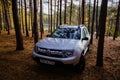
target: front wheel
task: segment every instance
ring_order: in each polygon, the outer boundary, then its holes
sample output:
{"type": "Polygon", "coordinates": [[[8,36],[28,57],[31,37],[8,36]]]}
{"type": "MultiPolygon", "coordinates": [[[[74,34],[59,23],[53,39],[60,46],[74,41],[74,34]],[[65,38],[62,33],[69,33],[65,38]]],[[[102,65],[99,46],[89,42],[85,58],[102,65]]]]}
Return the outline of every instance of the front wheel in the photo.
{"type": "Polygon", "coordinates": [[[79,63],[75,66],[75,72],[82,72],[85,68],[85,60],[83,55],[81,55],[79,63]]]}

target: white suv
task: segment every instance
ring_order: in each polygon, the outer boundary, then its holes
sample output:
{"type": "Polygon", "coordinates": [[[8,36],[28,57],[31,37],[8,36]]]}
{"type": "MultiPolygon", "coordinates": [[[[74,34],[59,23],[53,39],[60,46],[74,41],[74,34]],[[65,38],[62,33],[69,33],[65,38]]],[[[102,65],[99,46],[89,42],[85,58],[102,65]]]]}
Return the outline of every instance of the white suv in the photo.
{"type": "Polygon", "coordinates": [[[72,64],[72,65],[77,67],[78,68],[84,69],[85,65],[85,62],[84,57],[86,53],[89,49],[90,37],[90,35],[86,27],[85,26],[85,25],[74,26],[68,25],[62,25],[58,27],[53,33],[42,40],[36,43],[33,51],[33,59],[37,62],[51,65],[64,64],[72,64]]]}

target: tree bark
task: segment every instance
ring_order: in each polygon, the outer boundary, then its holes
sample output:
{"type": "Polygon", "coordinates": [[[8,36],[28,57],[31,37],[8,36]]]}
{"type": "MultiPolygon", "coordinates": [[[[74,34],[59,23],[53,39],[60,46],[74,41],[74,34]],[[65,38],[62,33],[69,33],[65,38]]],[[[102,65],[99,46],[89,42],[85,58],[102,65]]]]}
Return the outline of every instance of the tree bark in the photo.
{"type": "Polygon", "coordinates": [[[8,36],[10,33],[10,27],[8,17],[7,8],[7,4],[5,0],[3,0],[3,5],[4,9],[5,19],[7,25],[6,26],[8,32],[8,36]]]}
{"type": "Polygon", "coordinates": [[[43,22],[43,17],[42,4],[42,0],[40,0],[40,26],[41,38],[42,40],[42,34],[44,33],[43,22]]]}
{"type": "Polygon", "coordinates": [[[26,0],[24,0],[25,10],[25,23],[26,33],[26,37],[29,37],[29,35],[27,23],[27,11],[26,0]]]}
{"type": "Polygon", "coordinates": [[[62,0],[60,0],[60,26],[62,23],[62,0]]]}
{"type": "Polygon", "coordinates": [[[57,9],[57,16],[56,23],[56,27],[58,27],[59,21],[58,22],[59,18],[59,4],[60,0],[58,0],[57,9]]]}
{"type": "Polygon", "coordinates": [[[119,27],[119,23],[120,11],[120,0],[119,1],[117,13],[116,24],[114,35],[113,38],[114,41],[116,37],[117,39],[119,27]]]}
{"type": "Polygon", "coordinates": [[[98,36],[98,24],[99,26],[98,17],[98,6],[99,2],[98,4],[99,0],[97,0],[96,11],[96,40],[98,36]]]}
{"type": "Polygon", "coordinates": [[[71,0],[70,12],[70,24],[71,24],[72,12],[72,10],[73,0],[71,0]]]}
{"type": "Polygon", "coordinates": [[[48,0],[48,25],[49,23],[48,28],[48,32],[50,32],[50,0],[48,0]]]}
{"type": "Polygon", "coordinates": [[[91,0],[89,0],[89,5],[88,18],[89,18],[88,21],[88,30],[91,34],[90,25],[91,19],[90,15],[91,7],[91,0]]]}
{"type": "Polygon", "coordinates": [[[37,8],[37,4],[38,0],[34,0],[34,25],[33,23],[34,31],[34,43],[37,43],[38,41],[38,26],[37,17],[37,13],[38,9],[37,8]]]}
{"type": "Polygon", "coordinates": [[[54,25],[53,30],[55,30],[56,24],[55,26],[56,22],[56,0],[54,0],[54,25]]]}
{"type": "Polygon", "coordinates": [[[102,0],[101,8],[99,21],[100,33],[99,39],[98,42],[97,55],[96,67],[97,66],[103,66],[103,58],[104,44],[104,38],[106,23],[107,9],[108,0],[102,0]]]}
{"type": "Polygon", "coordinates": [[[66,24],[66,10],[67,4],[67,0],[64,0],[65,6],[64,17],[64,24],[66,24]]]}
{"type": "Polygon", "coordinates": [[[50,30],[52,34],[52,0],[50,0],[51,12],[51,30],[50,30]]]}
{"type": "Polygon", "coordinates": [[[23,50],[24,49],[23,44],[23,40],[21,32],[21,30],[19,22],[18,11],[17,4],[17,0],[12,0],[12,6],[13,18],[15,30],[16,38],[16,50],[23,50]]]}
{"type": "Polygon", "coordinates": [[[79,4],[78,13],[78,25],[80,25],[81,21],[81,10],[80,5],[81,7],[80,3],[81,5],[81,0],[79,0],[79,4]]]}
{"type": "Polygon", "coordinates": [[[95,5],[96,7],[95,3],[96,5],[96,0],[94,0],[93,13],[92,17],[92,21],[91,32],[91,38],[90,42],[92,45],[93,41],[93,33],[94,29],[93,31],[94,25],[95,13],[95,5]]]}
{"type": "Polygon", "coordinates": [[[23,14],[23,0],[21,0],[21,23],[22,21],[21,26],[23,27],[21,27],[23,31],[24,34],[25,30],[24,27],[23,14]]]}
{"type": "Polygon", "coordinates": [[[84,18],[85,6],[85,0],[82,0],[82,24],[84,24],[84,18]]]}
{"type": "Polygon", "coordinates": [[[31,21],[30,25],[31,23],[32,33],[32,38],[34,33],[32,32],[34,32],[33,29],[34,29],[33,24],[33,0],[30,0],[30,10],[31,20],[29,21],[31,21]]]}
{"type": "MultiPolygon", "coordinates": [[[[2,25],[2,10],[0,5],[0,33],[1,35],[2,25]]],[[[1,1],[0,3],[1,5],[1,1]]]]}

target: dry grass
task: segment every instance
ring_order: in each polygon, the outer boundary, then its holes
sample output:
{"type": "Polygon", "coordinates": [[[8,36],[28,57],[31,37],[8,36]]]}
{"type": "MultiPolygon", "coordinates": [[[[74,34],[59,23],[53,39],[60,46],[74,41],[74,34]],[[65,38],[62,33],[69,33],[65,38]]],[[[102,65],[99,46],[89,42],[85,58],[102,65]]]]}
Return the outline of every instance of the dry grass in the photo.
{"type": "MultiPolygon", "coordinates": [[[[11,35],[7,35],[7,33],[3,32],[2,33],[0,36],[0,80],[119,80],[120,78],[120,38],[117,38],[117,40],[113,41],[111,37],[107,37],[105,38],[104,55],[104,66],[102,67],[96,67],[96,57],[97,41],[98,40],[94,39],[94,42],[90,49],[90,51],[86,56],[86,67],[83,73],[75,73],[71,68],[57,67],[48,66],[40,65],[36,64],[32,59],[32,51],[34,44],[33,38],[31,37],[27,37],[23,36],[24,41],[24,45],[25,49],[22,51],[15,51],[16,42],[15,38],[14,31],[12,31],[11,35]]],[[[45,35],[44,36],[45,38],[45,35]]]]}

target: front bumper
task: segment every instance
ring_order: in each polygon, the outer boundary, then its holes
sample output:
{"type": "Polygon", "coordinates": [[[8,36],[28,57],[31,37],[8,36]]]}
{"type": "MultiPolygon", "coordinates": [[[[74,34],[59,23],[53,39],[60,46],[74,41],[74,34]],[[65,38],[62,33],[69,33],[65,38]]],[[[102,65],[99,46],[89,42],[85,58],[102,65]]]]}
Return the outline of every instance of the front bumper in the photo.
{"type": "Polygon", "coordinates": [[[66,58],[59,58],[47,56],[38,54],[37,53],[33,51],[32,55],[33,53],[33,59],[38,63],[40,63],[40,59],[44,59],[50,61],[55,62],[55,65],[61,64],[70,65],[75,65],[79,62],[77,58],[77,56],[73,56],[66,58]]]}

